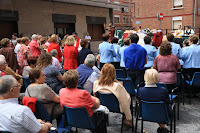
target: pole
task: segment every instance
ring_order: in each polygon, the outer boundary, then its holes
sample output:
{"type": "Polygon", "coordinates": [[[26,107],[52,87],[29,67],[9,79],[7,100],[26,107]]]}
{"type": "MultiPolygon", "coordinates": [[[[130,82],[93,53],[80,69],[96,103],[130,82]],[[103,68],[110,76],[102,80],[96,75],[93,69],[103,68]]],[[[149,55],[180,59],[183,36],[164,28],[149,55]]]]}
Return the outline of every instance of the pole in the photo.
{"type": "Polygon", "coordinates": [[[194,33],[195,31],[195,22],[196,16],[195,18],[196,12],[196,2],[198,1],[195,0],[194,7],[194,33]]]}
{"type": "Polygon", "coordinates": [[[160,19],[160,30],[162,30],[162,23],[160,19]]]}

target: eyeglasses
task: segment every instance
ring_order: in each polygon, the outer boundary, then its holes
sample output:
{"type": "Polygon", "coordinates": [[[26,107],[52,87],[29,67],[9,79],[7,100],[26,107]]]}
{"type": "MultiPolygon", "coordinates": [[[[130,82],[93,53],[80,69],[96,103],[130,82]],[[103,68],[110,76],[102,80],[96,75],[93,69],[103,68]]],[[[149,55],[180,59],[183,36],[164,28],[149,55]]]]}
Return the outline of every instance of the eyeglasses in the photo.
{"type": "Polygon", "coordinates": [[[17,87],[21,88],[23,86],[19,84],[19,85],[14,86],[12,87],[17,87]]]}

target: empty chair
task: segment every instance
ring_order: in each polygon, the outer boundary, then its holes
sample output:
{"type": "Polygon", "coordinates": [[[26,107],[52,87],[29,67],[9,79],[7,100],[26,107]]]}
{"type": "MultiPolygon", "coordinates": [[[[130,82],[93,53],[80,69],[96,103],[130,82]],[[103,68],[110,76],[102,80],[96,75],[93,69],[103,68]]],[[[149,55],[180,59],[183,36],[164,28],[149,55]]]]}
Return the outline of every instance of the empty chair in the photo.
{"type": "Polygon", "coordinates": [[[116,69],[116,77],[119,78],[126,78],[127,76],[126,77],[125,73],[123,69],[116,69]]]}

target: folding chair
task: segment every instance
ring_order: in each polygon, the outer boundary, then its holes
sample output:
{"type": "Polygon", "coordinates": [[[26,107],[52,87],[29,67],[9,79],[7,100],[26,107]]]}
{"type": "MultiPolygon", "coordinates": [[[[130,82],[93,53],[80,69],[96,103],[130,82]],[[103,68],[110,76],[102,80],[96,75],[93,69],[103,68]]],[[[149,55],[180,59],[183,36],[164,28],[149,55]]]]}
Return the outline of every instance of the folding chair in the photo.
{"type": "Polygon", "coordinates": [[[116,69],[116,77],[119,78],[127,78],[127,75],[126,77],[125,73],[123,69],[116,69]]]}
{"type": "Polygon", "coordinates": [[[135,133],[137,130],[137,126],[138,120],[141,120],[141,133],[143,133],[143,121],[147,121],[152,122],[166,124],[170,125],[170,133],[172,133],[172,127],[173,123],[172,119],[174,119],[174,133],[176,132],[176,116],[175,118],[176,113],[175,108],[175,103],[173,106],[173,110],[171,116],[171,118],[169,117],[166,105],[163,101],[158,102],[154,102],[140,101],[139,105],[140,107],[137,111],[136,123],[135,128],[135,133]],[[140,115],[141,119],[139,119],[139,117],[140,115]]]}
{"type": "MultiPolygon", "coordinates": [[[[94,129],[96,133],[96,128],[100,123],[101,122],[97,123],[95,120],[95,123],[93,123],[85,108],[81,107],[82,108],[71,108],[66,106],[62,106],[64,107],[64,114],[65,122],[64,127],[69,126],[71,126],[76,127],[76,132],[78,132],[78,129],[77,128],[90,129],[94,129]]],[[[106,131],[108,130],[106,129],[105,129],[106,131]]]]}
{"type": "Polygon", "coordinates": [[[38,100],[37,99],[36,106],[36,112],[35,110],[34,114],[38,120],[39,119],[46,121],[50,121],[48,122],[52,123],[52,120],[56,118],[58,116],[53,116],[53,109],[52,107],[51,115],[49,115],[46,109],[43,104],[44,103],[42,103],[38,100]]]}
{"type": "MultiPolygon", "coordinates": [[[[97,94],[100,100],[102,105],[106,106],[109,110],[109,111],[114,113],[118,113],[122,114],[122,118],[121,129],[121,133],[123,132],[123,120],[125,115],[122,113],[120,111],[118,99],[116,98],[114,94],[110,93],[103,93],[97,92],[97,94]]],[[[132,125],[132,132],[134,131],[133,126],[133,122],[132,125]]]]}
{"type": "Polygon", "coordinates": [[[29,77],[22,77],[23,81],[23,83],[26,89],[28,86],[29,84],[30,86],[30,81],[29,77]]]}
{"type": "MultiPolygon", "coordinates": [[[[173,94],[173,92],[175,89],[176,91],[177,87],[173,90],[172,91],[172,92],[168,92],[171,93],[169,95],[170,100],[173,102],[173,101],[177,96],[178,98],[178,104],[177,109],[178,107],[177,111],[178,113],[177,118],[179,121],[179,113],[180,109],[179,111],[180,105],[180,98],[179,94],[175,95],[177,94],[173,94]]],[[[156,84],[158,87],[166,89],[168,91],[168,89],[166,85],[167,84],[161,83],[156,83],[156,84]]]]}
{"type": "Polygon", "coordinates": [[[187,84],[188,82],[189,88],[189,104],[191,104],[191,99],[192,89],[195,88],[200,88],[200,72],[195,72],[191,81],[187,81],[186,79],[187,84]]]}
{"type": "Polygon", "coordinates": [[[177,82],[175,86],[178,87],[179,93],[181,92],[181,95],[183,104],[183,106],[185,101],[184,98],[185,94],[183,93],[185,93],[185,89],[183,83],[184,85],[184,78],[183,74],[180,73],[182,72],[177,72],[177,82]]]}

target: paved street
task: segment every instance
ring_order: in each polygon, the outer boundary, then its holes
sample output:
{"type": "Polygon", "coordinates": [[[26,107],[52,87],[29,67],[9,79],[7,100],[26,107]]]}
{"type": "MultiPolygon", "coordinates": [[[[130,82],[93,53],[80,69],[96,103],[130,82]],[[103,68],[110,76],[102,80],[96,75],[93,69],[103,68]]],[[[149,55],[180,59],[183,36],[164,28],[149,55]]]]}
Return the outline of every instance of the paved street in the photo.
{"type": "MultiPolygon", "coordinates": [[[[181,105],[183,104],[181,102],[180,109],[180,119],[177,123],[176,133],[200,133],[200,98],[193,98],[192,100],[192,104],[190,105],[188,104],[188,100],[186,97],[185,101],[185,105],[181,105]]],[[[121,115],[110,113],[109,116],[109,124],[111,124],[107,127],[108,133],[120,133],[121,123],[121,115]]],[[[144,129],[146,133],[156,133],[158,126],[156,123],[144,122],[144,129]]],[[[124,128],[123,133],[131,133],[131,128],[124,126],[124,128]]],[[[90,131],[89,130],[79,129],[79,133],[90,133],[90,131]]],[[[140,121],[138,124],[138,128],[137,133],[141,132],[140,131],[140,121]]],[[[169,127],[168,128],[169,130],[169,127]]]]}

